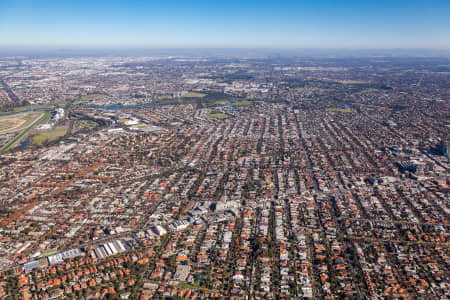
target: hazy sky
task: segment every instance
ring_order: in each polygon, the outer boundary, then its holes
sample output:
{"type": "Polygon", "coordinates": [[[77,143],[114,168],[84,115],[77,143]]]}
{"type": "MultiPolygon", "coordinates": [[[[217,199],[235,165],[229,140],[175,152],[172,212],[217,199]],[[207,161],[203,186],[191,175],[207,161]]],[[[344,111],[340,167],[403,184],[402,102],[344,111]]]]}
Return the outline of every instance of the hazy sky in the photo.
{"type": "Polygon", "coordinates": [[[199,1],[161,0],[157,1],[145,0],[102,1],[66,0],[36,0],[30,1],[0,0],[0,46],[81,46],[170,47],[272,47],[377,48],[450,48],[450,0],[430,0],[426,1],[406,0],[353,0],[313,0],[271,1],[265,0],[251,1],[245,0],[199,1]]]}

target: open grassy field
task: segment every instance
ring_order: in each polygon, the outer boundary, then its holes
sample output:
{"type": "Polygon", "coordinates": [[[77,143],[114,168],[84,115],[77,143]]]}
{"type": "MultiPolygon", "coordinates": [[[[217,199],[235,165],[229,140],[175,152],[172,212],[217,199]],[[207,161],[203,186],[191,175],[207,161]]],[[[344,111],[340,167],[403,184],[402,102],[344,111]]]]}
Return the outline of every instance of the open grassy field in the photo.
{"type": "Polygon", "coordinates": [[[38,256],[38,258],[41,258],[50,256],[55,254],[59,252],[57,251],[50,251],[52,252],[44,253],[38,256]]]}
{"type": "Polygon", "coordinates": [[[106,96],[102,94],[91,94],[89,95],[81,96],[79,101],[82,102],[89,102],[95,100],[101,99],[102,98],[106,96]]]}
{"type": "Polygon", "coordinates": [[[338,83],[347,85],[359,85],[366,84],[370,83],[368,81],[354,80],[343,80],[328,78],[323,78],[322,80],[323,82],[338,83]]]}
{"type": "Polygon", "coordinates": [[[251,105],[252,103],[252,102],[246,99],[242,100],[241,100],[233,102],[236,106],[244,106],[251,105]]]}
{"type": "Polygon", "coordinates": [[[54,101],[50,103],[55,106],[61,106],[59,107],[63,106],[68,105],[66,104],[70,103],[70,101],[62,100],[56,100],[58,101],[54,101]]]}
{"type": "Polygon", "coordinates": [[[366,88],[368,89],[364,89],[360,91],[361,94],[368,93],[380,92],[379,91],[381,90],[374,88],[366,88]]]}
{"type": "Polygon", "coordinates": [[[335,81],[343,84],[367,84],[370,82],[365,81],[355,80],[337,80],[335,81]]]}
{"type": "Polygon", "coordinates": [[[215,104],[220,105],[225,105],[231,102],[227,100],[217,100],[216,102],[215,100],[215,104]]]}
{"type": "Polygon", "coordinates": [[[300,92],[304,91],[304,88],[302,87],[299,87],[295,88],[291,88],[289,89],[295,91],[300,92]]]}
{"type": "Polygon", "coordinates": [[[25,124],[21,126],[22,131],[17,135],[1,148],[0,147],[0,152],[2,152],[6,151],[11,148],[12,148],[19,142],[28,135],[29,132],[38,125],[48,123],[51,117],[51,113],[49,112],[35,112],[31,113],[27,113],[27,116],[23,116],[26,120],[25,124]]]}
{"type": "Polygon", "coordinates": [[[215,101],[215,104],[218,105],[225,105],[231,103],[232,103],[237,106],[242,106],[251,105],[252,103],[253,102],[246,99],[238,100],[239,99],[233,100],[234,99],[230,99],[228,100],[219,100],[215,101]]]}
{"type": "Polygon", "coordinates": [[[94,128],[98,126],[99,125],[95,122],[90,120],[76,120],[73,127],[73,130],[76,131],[82,130],[88,128],[94,128]]]}
{"type": "Polygon", "coordinates": [[[206,96],[206,94],[195,92],[189,92],[184,95],[181,97],[188,98],[202,98],[206,96]]]}
{"type": "Polygon", "coordinates": [[[20,114],[5,116],[0,116],[0,134],[11,133],[19,131],[24,129],[43,115],[44,115],[44,112],[29,112],[27,113],[20,114]]]}
{"type": "Polygon", "coordinates": [[[335,112],[350,113],[355,112],[355,110],[348,108],[326,108],[326,111],[329,112],[335,112]]]}
{"type": "Polygon", "coordinates": [[[220,120],[227,119],[229,116],[225,114],[221,113],[210,113],[209,116],[211,118],[219,119],[220,120]]]}
{"type": "Polygon", "coordinates": [[[9,110],[1,111],[0,112],[0,116],[3,114],[7,114],[13,112],[19,112],[26,111],[34,109],[50,109],[54,107],[54,104],[52,103],[48,103],[50,104],[42,104],[28,105],[15,107],[9,110]]]}
{"type": "Polygon", "coordinates": [[[153,97],[155,98],[153,99],[160,100],[169,100],[173,98],[169,95],[157,95],[153,97]]]}
{"type": "Polygon", "coordinates": [[[17,107],[14,108],[14,112],[18,112],[28,110],[34,109],[38,109],[49,108],[49,109],[54,107],[54,105],[50,104],[38,104],[34,105],[29,105],[17,107]]]}
{"type": "Polygon", "coordinates": [[[24,124],[26,121],[25,119],[17,118],[11,117],[13,118],[6,118],[0,119],[0,133],[5,132],[10,132],[24,124]]]}
{"type": "Polygon", "coordinates": [[[46,132],[44,132],[40,133],[33,137],[32,143],[35,145],[40,145],[46,142],[51,142],[57,140],[57,139],[66,135],[68,128],[68,126],[56,126],[53,130],[46,132]]]}
{"type": "Polygon", "coordinates": [[[369,108],[382,109],[386,110],[388,109],[387,107],[374,105],[359,103],[353,103],[351,104],[356,106],[369,108]]]}

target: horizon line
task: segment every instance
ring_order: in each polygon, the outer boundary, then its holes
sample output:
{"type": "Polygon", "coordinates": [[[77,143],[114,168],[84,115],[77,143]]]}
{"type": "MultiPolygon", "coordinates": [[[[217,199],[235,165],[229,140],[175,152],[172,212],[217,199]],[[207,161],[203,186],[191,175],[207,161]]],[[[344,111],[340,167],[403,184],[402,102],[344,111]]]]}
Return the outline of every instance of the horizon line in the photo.
{"type": "Polygon", "coordinates": [[[87,45],[0,45],[0,49],[15,48],[15,49],[38,48],[53,48],[62,49],[66,48],[71,49],[264,49],[287,50],[314,50],[318,49],[323,50],[450,50],[450,46],[433,46],[429,47],[423,46],[382,46],[378,47],[360,46],[332,46],[328,47],[322,46],[269,46],[261,45],[249,46],[241,45],[243,46],[209,45],[141,45],[91,45],[85,44],[87,45]]]}

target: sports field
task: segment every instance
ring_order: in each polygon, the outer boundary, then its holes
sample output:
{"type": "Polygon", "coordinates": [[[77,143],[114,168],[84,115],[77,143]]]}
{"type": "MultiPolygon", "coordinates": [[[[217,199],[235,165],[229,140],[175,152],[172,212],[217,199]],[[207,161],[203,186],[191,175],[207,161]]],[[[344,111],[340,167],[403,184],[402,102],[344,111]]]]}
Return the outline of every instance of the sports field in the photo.
{"type": "Polygon", "coordinates": [[[351,113],[356,112],[353,109],[349,108],[326,108],[326,111],[329,112],[336,112],[347,113],[351,113]]]}
{"type": "Polygon", "coordinates": [[[11,132],[23,125],[26,121],[26,120],[19,118],[3,118],[5,119],[0,119],[0,133],[6,133],[11,132]]]}
{"type": "Polygon", "coordinates": [[[46,142],[51,142],[56,140],[61,137],[62,137],[66,134],[68,130],[68,126],[56,126],[55,128],[47,132],[43,132],[33,137],[33,144],[38,145],[40,145],[46,142]]]}
{"type": "Polygon", "coordinates": [[[13,138],[0,148],[0,152],[2,152],[14,147],[14,146],[28,135],[32,129],[41,124],[47,123],[51,119],[51,114],[48,112],[28,112],[26,113],[9,116],[0,117],[0,134],[4,134],[17,133],[13,138]]]}
{"type": "Polygon", "coordinates": [[[46,113],[42,112],[28,112],[28,113],[6,116],[0,116],[0,134],[4,134],[16,132],[22,130],[26,128],[42,117],[46,113]]]}
{"type": "Polygon", "coordinates": [[[229,118],[229,116],[225,114],[221,113],[210,113],[209,116],[211,118],[213,118],[221,120],[229,118]]]}
{"type": "Polygon", "coordinates": [[[195,92],[189,92],[185,94],[181,97],[188,98],[202,98],[206,96],[206,94],[195,92]]]}

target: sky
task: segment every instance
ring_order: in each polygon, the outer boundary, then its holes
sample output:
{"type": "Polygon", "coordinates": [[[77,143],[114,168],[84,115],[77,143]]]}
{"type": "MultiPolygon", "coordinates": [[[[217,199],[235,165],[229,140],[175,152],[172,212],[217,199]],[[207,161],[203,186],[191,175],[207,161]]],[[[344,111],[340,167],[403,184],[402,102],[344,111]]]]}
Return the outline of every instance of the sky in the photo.
{"type": "Polygon", "coordinates": [[[406,0],[292,0],[286,1],[258,0],[214,0],[208,1],[154,0],[89,0],[0,0],[0,47],[22,46],[125,47],[177,47],[258,48],[391,48],[450,48],[450,0],[430,0],[426,1],[406,0]]]}

